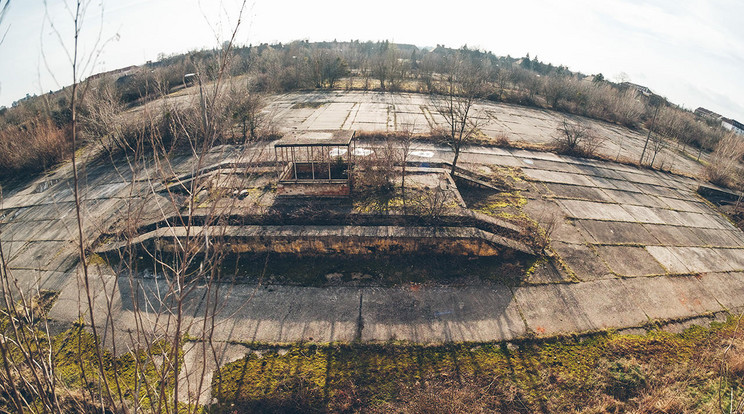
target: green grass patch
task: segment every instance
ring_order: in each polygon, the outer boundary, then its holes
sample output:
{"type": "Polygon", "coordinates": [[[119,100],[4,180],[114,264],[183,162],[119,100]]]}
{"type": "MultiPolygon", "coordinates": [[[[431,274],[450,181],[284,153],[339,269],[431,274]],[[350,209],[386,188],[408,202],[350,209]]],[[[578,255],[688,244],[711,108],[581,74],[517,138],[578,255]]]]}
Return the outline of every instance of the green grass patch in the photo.
{"type": "MultiPolygon", "coordinates": [[[[350,344],[313,345],[299,344],[284,348],[266,348],[225,366],[214,376],[213,389],[218,402],[214,412],[223,412],[222,407],[272,412],[287,411],[351,412],[359,410],[396,411],[420,405],[422,401],[437,401],[445,407],[452,402],[437,400],[437,394],[452,395],[468,405],[466,411],[490,410],[516,412],[575,412],[594,407],[590,412],[606,412],[638,409],[653,398],[660,399],[673,389],[671,401],[661,401],[669,407],[680,405],[688,412],[708,411],[716,403],[719,386],[716,359],[721,345],[735,335],[735,323],[733,319],[723,324],[715,324],[710,328],[691,328],[680,335],[654,330],[645,335],[597,334],[587,337],[566,337],[541,341],[525,341],[515,347],[500,343],[425,346],[393,343],[376,345],[350,344]]],[[[727,377],[725,384],[727,394],[732,388],[734,399],[742,397],[743,377],[727,377]]]]}

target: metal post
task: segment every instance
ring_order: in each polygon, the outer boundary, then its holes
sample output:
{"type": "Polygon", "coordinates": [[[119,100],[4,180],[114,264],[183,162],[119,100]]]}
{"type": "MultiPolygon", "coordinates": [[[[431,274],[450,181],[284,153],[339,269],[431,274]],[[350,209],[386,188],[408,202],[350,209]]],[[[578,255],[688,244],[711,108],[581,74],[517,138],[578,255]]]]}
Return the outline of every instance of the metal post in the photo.
{"type": "Polygon", "coordinates": [[[312,172],[313,181],[315,181],[315,162],[313,159],[313,158],[315,151],[313,151],[313,147],[307,147],[310,154],[309,159],[310,157],[310,169],[312,172]]]}
{"type": "Polygon", "coordinates": [[[297,171],[297,167],[295,153],[295,146],[291,147],[292,158],[292,162],[294,171],[294,179],[296,183],[298,179],[297,171]]]}
{"type": "Polygon", "coordinates": [[[279,181],[281,178],[281,168],[278,166],[280,165],[279,160],[277,149],[276,145],[274,148],[275,158],[275,168],[277,169],[278,177],[279,181]]]}

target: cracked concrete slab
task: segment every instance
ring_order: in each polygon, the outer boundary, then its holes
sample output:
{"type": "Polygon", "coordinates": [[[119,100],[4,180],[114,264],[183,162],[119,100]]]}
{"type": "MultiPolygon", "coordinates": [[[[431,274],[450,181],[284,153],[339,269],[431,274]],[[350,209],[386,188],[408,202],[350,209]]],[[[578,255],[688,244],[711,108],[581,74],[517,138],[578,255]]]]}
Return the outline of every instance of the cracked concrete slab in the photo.
{"type": "Polygon", "coordinates": [[[618,190],[610,189],[604,189],[603,192],[610,198],[608,201],[617,203],[623,205],[631,205],[651,207],[657,207],[666,208],[667,206],[658,197],[641,193],[618,190]]]}
{"type": "Polygon", "coordinates": [[[615,274],[626,276],[643,276],[664,274],[665,270],[643,247],[629,246],[597,246],[598,254],[615,274]]]}
{"type": "MultiPolygon", "coordinates": [[[[280,286],[258,287],[251,285],[236,285],[225,293],[225,300],[220,302],[220,310],[217,316],[217,328],[212,338],[223,341],[239,339],[251,342],[272,342],[277,343],[299,341],[301,340],[315,342],[353,341],[357,335],[357,330],[361,291],[357,288],[323,288],[280,286]]],[[[193,315],[204,315],[204,307],[209,305],[203,300],[193,315]]],[[[197,326],[194,333],[199,333],[197,326]]]]}
{"type": "Polygon", "coordinates": [[[744,311],[744,304],[741,299],[744,295],[744,273],[738,272],[730,273],[711,273],[700,275],[698,279],[705,289],[714,296],[721,306],[732,312],[739,313],[744,311]]]}
{"type": "Polygon", "coordinates": [[[637,220],[621,206],[617,204],[601,203],[577,200],[561,200],[557,202],[564,207],[570,217],[581,219],[633,222],[637,220]]]}
{"type": "Polygon", "coordinates": [[[620,280],[614,279],[567,285],[547,285],[516,288],[514,294],[530,330],[541,336],[578,332],[585,332],[605,329],[617,326],[637,326],[646,322],[646,316],[631,299],[620,280]]]}
{"type": "Polygon", "coordinates": [[[744,270],[744,269],[739,269],[731,262],[726,260],[719,254],[717,249],[700,247],[684,247],[670,246],[669,248],[692,273],[702,273],[717,272],[737,270],[744,270]]]}
{"type": "Polygon", "coordinates": [[[614,277],[603,261],[597,256],[592,247],[584,244],[572,244],[560,242],[556,242],[551,245],[555,251],[576,275],[582,281],[588,281],[598,279],[604,279],[614,277]]]}
{"type": "Polygon", "coordinates": [[[645,226],[639,223],[625,222],[595,221],[597,220],[575,220],[577,227],[590,236],[589,241],[594,243],[603,244],[632,244],[653,245],[658,243],[655,233],[647,230],[645,226]]]}
{"type": "MultiPolygon", "coordinates": [[[[640,326],[649,318],[686,318],[720,309],[744,309],[744,273],[733,272],[744,268],[744,236],[694,194],[697,183],[692,179],[596,160],[587,160],[544,152],[476,146],[463,148],[462,160],[482,164],[494,171],[503,166],[520,167],[532,188],[543,186],[541,191],[522,192],[530,199],[523,209],[531,219],[547,225],[539,214],[558,214],[560,219],[552,234],[558,256],[535,268],[524,285],[511,290],[502,284],[466,287],[322,288],[275,286],[258,289],[249,285],[237,285],[223,296],[215,336],[219,341],[312,342],[401,339],[424,342],[508,340],[525,336],[529,330],[543,335],[640,326]],[[560,257],[576,274],[581,283],[555,267],[560,257]],[[542,200],[547,189],[563,200],[542,200]],[[673,277],[653,276],[666,270],[673,274],[693,274],[673,277]],[[629,278],[619,279],[612,272],[629,278]]],[[[10,255],[13,274],[26,289],[38,286],[63,292],[51,315],[67,322],[77,320],[79,293],[75,228],[69,166],[65,166],[0,199],[3,243],[10,255]]],[[[369,131],[397,131],[414,120],[424,133],[445,121],[431,109],[429,99],[419,94],[337,93],[285,94],[274,99],[282,113],[282,129],[360,128],[369,131]],[[299,102],[321,102],[318,108],[294,107],[299,102]]],[[[94,240],[130,207],[146,222],[174,213],[165,196],[150,193],[148,178],[164,179],[151,167],[132,172],[123,162],[115,166],[99,162],[82,169],[86,236],[94,240]],[[136,200],[124,199],[131,191],[136,200]]],[[[544,144],[561,119],[548,112],[500,104],[478,103],[477,112],[489,117],[487,134],[508,134],[508,139],[544,144]]],[[[116,279],[103,268],[95,283],[100,289],[116,287],[115,316],[122,327],[134,324],[134,298],[157,300],[158,280],[138,280],[148,291],[132,294],[127,278],[116,279]]],[[[599,125],[613,141],[609,155],[633,156],[641,139],[636,132],[614,126],[599,125]]],[[[432,156],[415,158],[426,162],[451,161],[452,151],[434,143],[416,142],[416,150],[432,156]]],[[[241,158],[233,146],[221,146],[211,150],[204,160],[208,166],[241,158]]],[[[196,317],[208,304],[201,290],[188,302],[189,324],[194,330],[201,326],[196,317]]],[[[193,173],[194,163],[191,156],[176,156],[170,160],[176,175],[193,173]]],[[[248,159],[269,161],[273,153],[266,142],[248,148],[248,159]]],[[[700,166],[681,157],[680,162],[692,171],[700,166]]],[[[97,290],[96,309],[104,309],[105,302],[97,290]]]]}
{"type": "Polygon", "coordinates": [[[614,200],[607,195],[603,190],[595,187],[589,187],[552,183],[546,183],[545,185],[553,195],[559,198],[575,199],[588,201],[603,202],[614,202],[614,200]]]}
{"type": "Polygon", "coordinates": [[[670,274],[684,274],[692,272],[675,253],[671,246],[646,246],[645,248],[670,274]]]}
{"type": "Polygon", "coordinates": [[[653,208],[649,207],[639,206],[627,205],[622,207],[633,217],[633,221],[640,223],[661,224],[666,224],[664,220],[657,213],[658,209],[653,208]]]}
{"type": "Polygon", "coordinates": [[[707,291],[704,287],[696,278],[688,277],[654,277],[650,278],[638,278],[626,279],[622,281],[629,295],[635,298],[638,305],[650,319],[661,320],[685,318],[711,312],[716,312],[724,310],[713,295],[707,291]]]}
{"type": "Polygon", "coordinates": [[[549,182],[591,187],[594,185],[591,180],[585,176],[573,174],[536,169],[528,168],[524,168],[523,173],[526,177],[534,181],[549,182]]]}
{"type": "Polygon", "coordinates": [[[526,329],[509,289],[505,287],[483,288],[449,288],[422,287],[411,289],[382,289],[368,288],[363,290],[362,313],[363,327],[362,340],[405,340],[423,343],[447,341],[480,341],[492,339],[499,340],[525,336],[526,329]],[[397,306],[391,307],[392,302],[397,306]]]}
{"type": "Polygon", "coordinates": [[[687,227],[667,225],[643,224],[643,228],[647,230],[649,234],[651,234],[659,241],[655,242],[642,243],[645,244],[678,245],[694,246],[705,245],[707,244],[698,236],[698,229],[687,227]]]}

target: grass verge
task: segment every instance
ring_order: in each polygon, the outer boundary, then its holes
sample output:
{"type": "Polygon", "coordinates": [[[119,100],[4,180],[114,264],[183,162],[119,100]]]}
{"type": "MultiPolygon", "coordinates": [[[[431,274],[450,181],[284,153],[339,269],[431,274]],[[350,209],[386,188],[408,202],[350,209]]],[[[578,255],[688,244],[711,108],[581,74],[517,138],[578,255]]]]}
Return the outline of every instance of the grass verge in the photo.
{"type": "Polygon", "coordinates": [[[500,412],[526,413],[583,412],[590,413],[623,412],[661,413],[716,412],[744,400],[744,336],[738,326],[738,317],[714,324],[709,328],[693,327],[678,335],[654,329],[644,335],[627,335],[609,332],[585,337],[565,337],[546,340],[528,340],[515,345],[503,343],[464,344],[428,346],[395,343],[379,344],[335,344],[320,346],[299,344],[284,348],[264,348],[222,368],[214,377],[213,390],[218,402],[212,409],[217,413],[238,411],[283,412],[500,412]]]}

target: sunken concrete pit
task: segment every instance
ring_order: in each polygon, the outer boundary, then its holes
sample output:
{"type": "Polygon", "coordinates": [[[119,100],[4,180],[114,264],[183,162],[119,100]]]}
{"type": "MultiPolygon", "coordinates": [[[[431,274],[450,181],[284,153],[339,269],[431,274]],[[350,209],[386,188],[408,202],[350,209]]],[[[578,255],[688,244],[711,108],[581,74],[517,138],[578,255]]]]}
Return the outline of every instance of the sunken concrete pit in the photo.
{"type": "MultiPolygon", "coordinates": [[[[256,281],[252,267],[269,255],[278,260],[296,263],[314,261],[317,268],[326,268],[317,262],[331,261],[336,264],[332,273],[351,273],[351,267],[373,267],[372,262],[386,263],[385,267],[407,266],[412,262],[423,268],[429,267],[424,261],[435,257],[447,262],[460,263],[478,277],[499,278],[500,268],[508,267],[509,279],[520,278],[514,269],[523,269],[534,260],[536,247],[529,228],[469,209],[444,163],[423,167],[417,164],[408,166],[405,201],[401,198],[388,199],[389,195],[361,190],[342,200],[330,198],[325,195],[290,197],[271,188],[270,170],[255,169],[251,174],[236,174],[241,168],[235,165],[212,169],[197,179],[199,205],[194,209],[186,197],[178,212],[152,222],[141,223],[133,232],[131,228],[123,235],[114,228],[103,235],[96,251],[115,267],[123,262],[136,262],[142,277],[166,277],[167,267],[160,264],[177,261],[178,253],[184,249],[200,253],[200,261],[219,256],[230,264],[221,270],[240,268],[233,276],[243,283],[256,281]],[[496,274],[490,274],[471,269],[479,263],[496,274]],[[189,217],[182,216],[189,208],[192,213],[189,217]],[[484,259],[466,264],[462,261],[480,259],[484,259]]],[[[450,265],[439,269],[432,267],[425,271],[413,270],[417,281],[440,280],[449,279],[450,265]]],[[[392,278],[384,270],[364,278],[366,284],[390,285],[392,278]]],[[[275,275],[285,283],[301,284],[305,277],[292,278],[286,275],[275,275]]],[[[183,188],[183,184],[172,184],[167,191],[172,194],[183,188]]],[[[178,182],[192,182],[193,176],[182,176],[178,182]]],[[[470,184],[485,183],[470,177],[470,184]]],[[[365,171],[356,171],[363,177],[365,171]]]]}

